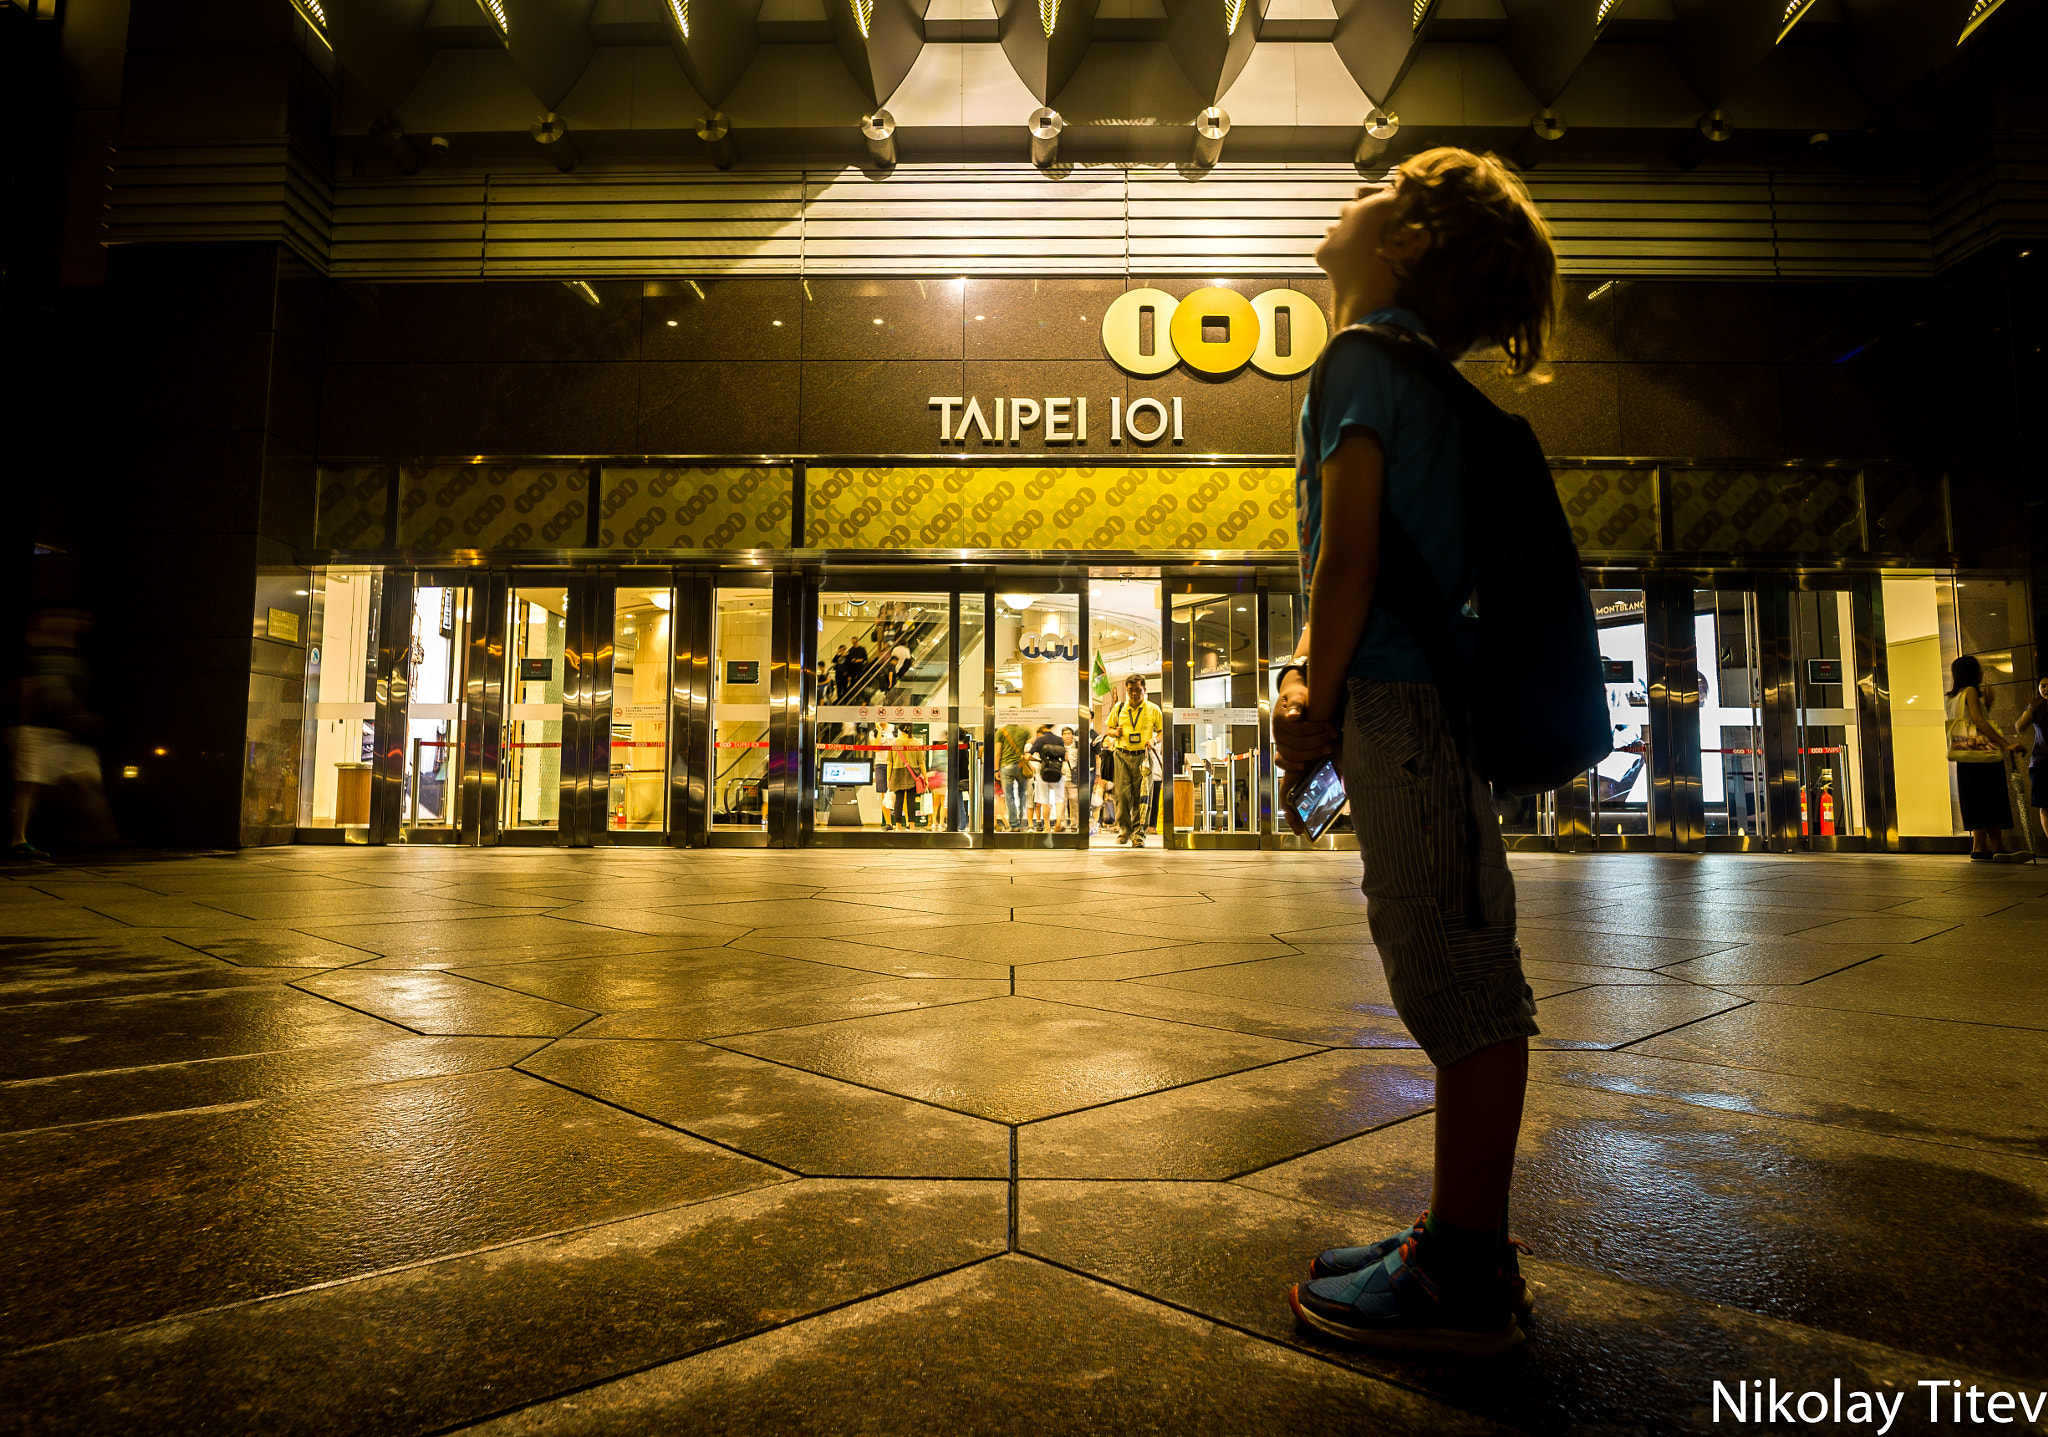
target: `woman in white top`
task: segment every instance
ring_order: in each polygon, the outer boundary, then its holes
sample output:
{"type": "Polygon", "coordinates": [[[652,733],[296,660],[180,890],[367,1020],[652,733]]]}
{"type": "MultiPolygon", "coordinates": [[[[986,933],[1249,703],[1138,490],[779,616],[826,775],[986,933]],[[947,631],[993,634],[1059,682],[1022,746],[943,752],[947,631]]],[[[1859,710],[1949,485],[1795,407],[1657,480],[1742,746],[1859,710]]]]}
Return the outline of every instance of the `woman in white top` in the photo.
{"type": "Polygon", "coordinates": [[[1952,662],[1952,687],[1945,699],[1945,723],[1949,758],[1954,762],[1962,826],[1972,835],[1971,861],[2024,862],[2026,856],[2012,853],[2005,845],[2004,831],[2012,825],[2013,818],[2008,796],[2005,755],[2024,748],[2022,741],[2005,737],[1991,720],[1981,692],[1982,674],[1979,659],[1965,654],[1952,662]]]}

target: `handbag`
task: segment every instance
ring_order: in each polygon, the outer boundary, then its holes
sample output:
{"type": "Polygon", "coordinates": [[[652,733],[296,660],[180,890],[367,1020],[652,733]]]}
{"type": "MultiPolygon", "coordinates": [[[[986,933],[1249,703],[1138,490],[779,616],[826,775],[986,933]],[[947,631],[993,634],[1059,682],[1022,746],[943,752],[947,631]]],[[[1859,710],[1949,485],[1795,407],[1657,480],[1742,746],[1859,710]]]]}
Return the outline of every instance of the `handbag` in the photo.
{"type": "Polygon", "coordinates": [[[1958,763],[1986,763],[2003,761],[2004,750],[1996,742],[1982,734],[1968,716],[1966,702],[1958,702],[1958,715],[1945,721],[1948,761],[1958,763]]]}
{"type": "Polygon", "coordinates": [[[922,794],[936,792],[943,786],[943,776],[936,770],[929,769],[918,773],[917,778],[917,791],[922,794]]]}

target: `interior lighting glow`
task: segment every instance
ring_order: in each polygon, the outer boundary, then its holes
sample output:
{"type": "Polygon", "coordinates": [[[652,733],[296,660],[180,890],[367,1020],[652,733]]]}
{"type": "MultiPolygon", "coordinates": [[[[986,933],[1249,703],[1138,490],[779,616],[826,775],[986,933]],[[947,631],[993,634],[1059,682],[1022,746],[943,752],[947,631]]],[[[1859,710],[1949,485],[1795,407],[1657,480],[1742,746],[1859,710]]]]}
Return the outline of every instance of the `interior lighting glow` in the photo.
{"type": "Polygon", "coordinates": [[[509,36],[509,20],[501,0],[477,0],[479,7],[491,21],[501,38],[509,36]]]}
{"type": "Polygon", "coordinates": [[[1781,42],[1788,35],[1793,27],[1811,8],[1815,0],[1788,0],[1781,18],[1781,28],[1776,39],[1781,42]]]}
{"type": "Polygon", "coordinates": [[[1997,10],[2003,0],[1975,0],[1964,27],[1957,40],[1957,45],[1961,45],[1965,39],[1997,10]]]}
{"type": "Polygon", "coordinates": [[[1600,0],[1596,15],[1596,27],[1605,23],[1618,0],[1600,0]]]}
{"type": "Polygon", "coordinates": [[[1039,0],[1039,16],[1044,34],[1048,40],[1053,36],[1057,20],[1059,0],[1039,0]]]}
{"type": "Polygon", "coordinates": [[[857,27],[862,38],[866,38],[870,35],[874,5],[874,0],[849,0],[857,27]]]}
{"type": "Polygon", "coordinates": [[[688,0],[669,0],[670,11],[683,37],[687,40],[690,36],[688,0]]]}
{"type": "Polygon", "coordinates": [[[327,32],[327,19],[324,9],[319,0],[293,0],[294,8],[301,18],[320,41],[332,51],[332,45],[327,32]]]}
{"type": "Polygon", "coordinates": [[[1433,0],[1413,0],[1411,31],[1419,31],[1427,17],[1433,0]]]}
{"type": "Polygon", "coordinates": [[[1234,36],[1235,31],[1242,17],[1245,6],[1245,0],[1226,0],[1226,34],[1234,36]]]}

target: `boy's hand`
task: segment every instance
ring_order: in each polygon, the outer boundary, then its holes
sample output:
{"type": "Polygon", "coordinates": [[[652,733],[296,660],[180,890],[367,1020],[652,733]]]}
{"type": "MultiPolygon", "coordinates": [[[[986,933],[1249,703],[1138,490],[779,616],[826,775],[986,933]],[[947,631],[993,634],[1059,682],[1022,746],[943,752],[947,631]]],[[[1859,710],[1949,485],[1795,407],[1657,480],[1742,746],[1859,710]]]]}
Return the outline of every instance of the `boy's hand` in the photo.
{"type": "Polygon", "coordinates": [[[1305,774],[1316,762],[1335,753],[1337,738],[1335,724],[1308,718],[1309,688],[1295,673],[1289,673],[1274,703],[1273,736],[1280,767],[1291,776],[1305,774]]]}

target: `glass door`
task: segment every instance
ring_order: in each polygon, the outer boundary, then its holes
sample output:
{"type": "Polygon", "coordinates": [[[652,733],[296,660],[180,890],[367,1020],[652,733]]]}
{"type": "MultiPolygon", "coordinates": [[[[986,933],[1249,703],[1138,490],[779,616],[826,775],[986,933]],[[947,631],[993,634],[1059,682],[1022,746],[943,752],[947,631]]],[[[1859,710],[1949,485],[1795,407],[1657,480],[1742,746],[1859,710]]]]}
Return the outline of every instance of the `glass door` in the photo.
{"type": "MultiPolygon", "coordinates": [[[[1651,739],[1649,682],[1644,589],[1593,589],[1591,596],[1598,626],[1613,749],[1588,772],[1588,820],[1591,833],[1598,840],[1650,839],[1651,739]]],[[[1604,842],[1600,846],[1624,847],[1628,844],[1604,842]]]]}
{"type": "Polygon", "coordinates": [[[675,638],[672,619],[676,594],[669,575],[621,575],[613,594],[609,679],[600,676],[598,695],[610,694],[609,754],[604,822],[614,841],[658,843],[667,829],[670,791],[670,738],[675,638]]]}
{"type": "Polygon", "coordinates": [[[413,574],[409,648],[403,656],[405,706],[398,730],[399,785],[398,836],[406,841],[453,842],[461,838],[464,765],[465,683],[472,605],[471,583],[466,579],[422,572],[413,574]]]}
{"type": "Polygon", "coordinates": [[[566,689],[570,685],[568,628],[571,594],[566,583],[532,584],[515,581],[508,591],[504,653],[505,720],[503,730],[499,825],[501,840],[515,843],[558,833],[564,791],[575,777],[565,772],[563,745],[566,689]]]}
{"type": "Polygon", "coordinates": [[[1010,846],[1082,847],[1086,842],[1083,785],[1090,785],[1082,679],[1086,621],[1085,596],[1069,587],[1048,591],[1050,581],[1039,579],[998,590],[986,640],[993,645],[996,805],[990,842],[1010,846]]]}
{"type": "Polygon", "coordinates": [[[764,587],[721,587],[714,590],[713,639],[711,656],[710,717],[713,736],[708,800],[710,833],[766,844],[768,832],[768,787],[770,776],[772,589],[764,587]]]}
{"type": "MultiPolygon", "coordinates": [[[[1121,833],[1116,807],[1115,762],[1107,738],[1114,709],[1125,700],[1128,677],[1137,675],[1149,699],[1170,714],[1171,702],[1162,686],[1161,583],[1151,578],[1116,577],[1092,579],[1089,585],[1089,676],[1087,690],[1091,715],[1091,734],[1095,738],[1092,774],[1083,776],[1090,788],[1090,833],[1113,846],[1121,833]]],[[[1165,774],[1165,734],[1161,734],[1145,758],[1140,794],[1145,811],[1140,825],[1148,835],[1157,833],[1158,781],[1165,774]]]]}
{"type": "Polygon", "coordinates": [[[813,832],[825,841],[854,834],[937,834],[949,832],[956,821],[953,801],[952,598],[951,594],[826,588],[818,594],[818,669],[810,789],[815,810],[813,832]]]}
{"type": "Polygon", "coordinates": [[[1258,667],[1253,592],[1248,584],[1243,592],[1172,592],[1167,626],[1171,650],[1171,721],[1167,761],[1172,780],[1171,817],[1174,847],[1257,846],[1255,778],[1258,743],[1258,667]]]}
{"type": "Polygon", "coordinates": [[[1748,589],[1700,589],[1694,594],[1694,621],[1700,688],[1699,705],[1702,817],[1706,850],[1763,848],[1769,836],[1764,759],[1763,680],[1759,661],[1758,596],[1748,589]]]}
{"type": "Polygon", "coordinates": [[[1799,833],[1811,848],[1859,847],[1866,837],[1860,719],[1858,714],[1854,605],[1849,590],[1800,591],[1791,595],[1793,670],[1791,676],[1800,798],[1799,833]]]}
{"type": "Polygon", "coordinates": [[[372,775],[376,753],[377,655],[384,575],[380,569],[333,569],[314,571],[310,578],[306,687],[298,825],[303,837],[335,835],[356,844],[370,840],[372,775]]]}

